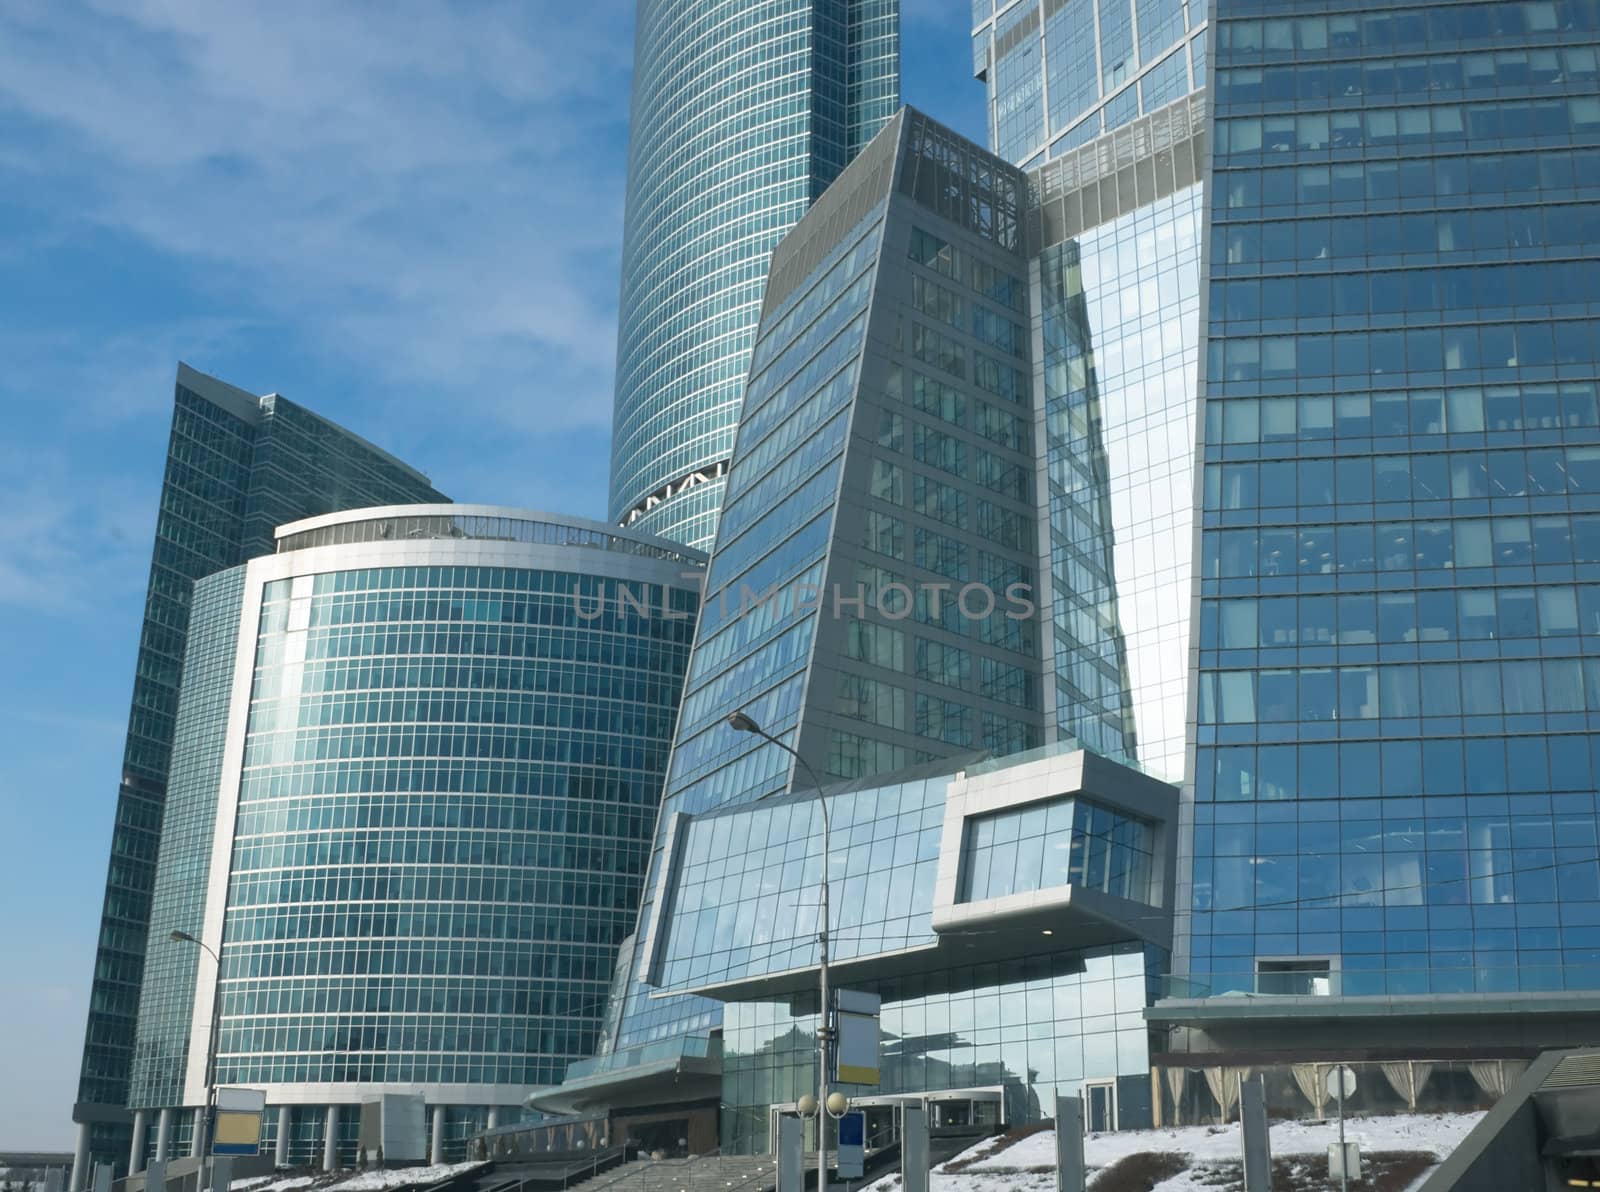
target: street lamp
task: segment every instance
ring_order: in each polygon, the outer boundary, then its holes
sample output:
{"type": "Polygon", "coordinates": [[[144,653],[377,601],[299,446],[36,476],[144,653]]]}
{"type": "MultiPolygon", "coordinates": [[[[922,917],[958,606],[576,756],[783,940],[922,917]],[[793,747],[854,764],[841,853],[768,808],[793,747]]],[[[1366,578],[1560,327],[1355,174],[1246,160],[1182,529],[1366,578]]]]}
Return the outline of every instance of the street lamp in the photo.
{"type": "Polygon", "coordinates": [[[766,732],[747,713],[736,711],[728,715],[727,722],[734,730],[753,734],[789,753],[805,771],[817,791],[822,820],[821,863],[821,911],[818,935],[820,1006],[817,1035],[818,1065],[818,1091],[816,1111],[818,1127],[818,1192],[827,1192],[827,1157],[825,1109],[830,1109],[828,1090],[828,1046],[832,1036],[831,1017],[829,1011],[828,946],[830,920],[828,863],[830,844],[830,829],[827,802],[820,783],[811,767],[795,749],[766,732]]]}
{"type": "Polygon", "coordinates": [[[215,1094],[215,1072],[220,1026],[220,1001],[221,983],[220,958],[215,950],[198,938],[184,931],[174,929],[169,934],[169,941],[177,943],[190,943],[198,946],[211,956],[216,965],[216,977],[214,983],[211,1020],[205,1070],[206,1106],[196,1125],[198,1144],[196,1153],[203,1167],[207,1163],[207,1153],[210,1148],[209,1132],[215,1094]]]}

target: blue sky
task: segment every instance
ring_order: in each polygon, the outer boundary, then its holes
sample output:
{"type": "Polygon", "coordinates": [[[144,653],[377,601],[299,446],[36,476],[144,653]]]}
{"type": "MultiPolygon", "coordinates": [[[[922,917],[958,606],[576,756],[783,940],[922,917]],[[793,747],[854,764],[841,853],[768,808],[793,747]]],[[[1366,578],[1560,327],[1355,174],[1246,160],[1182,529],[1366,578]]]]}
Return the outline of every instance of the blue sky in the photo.
{"type": "MultiPolygon", "coordinates": [[[[5,1074],[0,1077],[0,1148],[66,1149],[135,650],[177,359],[255,392],[277,391],[345,424],[424,470],[453,497],[604,516],[633,5],[626,0],[475,2],[209,4],[201,0],[7,0],[0,13],[0,617],[0,803],[0,1022],[6,1023],[5,1074]]],[[[970,79],[967,0],[902,0],[903,98],[982,143],[982,86],[970,79]]]]}

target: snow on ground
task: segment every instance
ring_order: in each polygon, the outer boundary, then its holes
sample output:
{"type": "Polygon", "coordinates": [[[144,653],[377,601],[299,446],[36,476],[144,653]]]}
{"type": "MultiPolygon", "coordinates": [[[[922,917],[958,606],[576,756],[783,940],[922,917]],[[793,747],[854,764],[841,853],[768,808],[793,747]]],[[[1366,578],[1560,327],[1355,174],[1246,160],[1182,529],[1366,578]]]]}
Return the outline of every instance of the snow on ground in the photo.
{"type": "Polygon", "coordinates": [[[377,1192],[404,1186],[425,1186],[439,1183],[482,1165],[476,1161],[466,1163],[376,1170],[358,1173],[350,1178],[323,1186],[317,1192],[377,1192]]]}
{"type": "MultiPolygon", "coordinates": [[[[999,1139],[987,1139],[957,1157],[965,1162],[979,1156],[965,1172],[951,1174],[935,1167],[930,1182],[930,1192],[1048,1192],[1054,1188],[1055,1132],[1043,1130],[1001,1150],[999,1139]]],[[[1092,1172],[1133,1153],[1164,1152],[1187,1154],[1197,1163],[1197,1175],[1216,1163],[1237,1162],[1241,1156],[1240,1128],[1237,1122],[1218,1127],[1198,1126],[1089,1135],[1085,1141],[1085,1159],[1092,1172]]],[[[1448,1156],[1482,1117],[1481,1112],[1459,1114],[1382,1116],[1346,1119],[1346,1140],[1360,1143],[1364,1155],[1379,1151],[1417,1151],[1448,1156]]],[[[1284,1121],[1270,1123],[1272,1155],[1323,1154],[1338,1138],[1337,1120],[1324,1122],[1284,1121]]],[[[1215,1185],[1197,1183],[1186,1172],[1159,1185],[1157,1192],[1215,1192],[1215,1185]]],[[[894,1174],[864,1187],[860,1192],[895,1192],[900,1177],[894,1174]]]]}
{"type": "MultiPolygon", "coordinates": [[[[1089,1167],[1103,1167],[1128,1154],[1158,1151],[1180,1152],[1205,1160],[1237,1160],[1241,1154],[1240,1128],[1236,1121],[1224,1127],[1193,1126],[1159,1130],[1118,1132],[1088,1136],[1084,1150],[1089,1167]]],[[[1346,1139],[1361,1144],[1363,1151],[1426,1151],[1442,1156],[1451,1152],[1482,1116],[1480,1112],[1463,1114],[1378,1116],[1346,1119],[1346,1139]]],[[[1274,1155],[1321,1153],[1338,1138],[1337,1121],[1311,1122],[1296,1120],[1270,1123],[1271,1150],[1274,1155]]],[[[1024,1139],[1013,1146],[973,1163],[971,1171],[1028,1168],[1053,1168],[1055,1160],[1055,1132],[1047,1130],[1024,1139]]]]}
{"type": "Polygon", "coordinates": [[[254,1177],[232,1182],[233,1192],[288,1192],[315,1187],[313,1192],[382,1192],[389,1189],[436,1184],[482,1164],[477,1162],[400,1168],[359,1172],[344,1178],[323,1174],[280,1178],[272,1175],[254,1177]]]}
{"type": "Polygon", "coordinates": [[[245,1190],[249,1192],[285,1192],[306,1187],[314,1183],[318,1177],[312,1176],[281,1178],[271,1175],[232,1181],[231,1188],[234,1192],[245,1190]]]}

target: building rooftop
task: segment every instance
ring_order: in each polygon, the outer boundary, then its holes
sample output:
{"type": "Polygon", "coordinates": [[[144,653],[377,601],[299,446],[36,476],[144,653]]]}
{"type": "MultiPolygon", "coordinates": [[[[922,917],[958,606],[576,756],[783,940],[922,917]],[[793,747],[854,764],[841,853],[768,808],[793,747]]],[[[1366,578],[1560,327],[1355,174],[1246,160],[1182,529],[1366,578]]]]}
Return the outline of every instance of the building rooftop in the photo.
{"type": "Polygon", "coordinates": [[[326,514],[282,525],[275,530],[279,553],[321,546],[380,541],[446,539],[508,541],[583,547],[678,561],[697,570],[705,566],[706,554],[663,538],[619,528],[608,523],[585,518],[491,505],[455,504],[422,504],[374,507],[326,514]]]}

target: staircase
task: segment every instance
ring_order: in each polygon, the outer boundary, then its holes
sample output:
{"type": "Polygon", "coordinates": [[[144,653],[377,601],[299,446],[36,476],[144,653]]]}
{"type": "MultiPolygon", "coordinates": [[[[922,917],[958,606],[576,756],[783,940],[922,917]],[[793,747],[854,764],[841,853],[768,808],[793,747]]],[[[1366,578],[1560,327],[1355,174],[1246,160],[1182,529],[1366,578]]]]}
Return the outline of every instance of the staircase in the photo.
{"type": "Polygon", "coordinates": [[[776,1186],[776,1166],[771,1156],[717,1156],[713,1155],[671,1160],[638,1159],[604,1172],[592,1179],[572,1184],[569,1192],[763,1192],[776,1186]]]}

